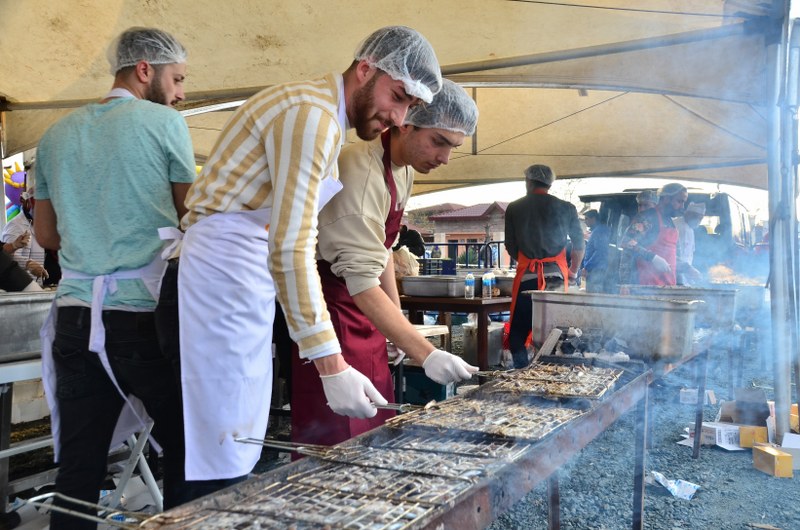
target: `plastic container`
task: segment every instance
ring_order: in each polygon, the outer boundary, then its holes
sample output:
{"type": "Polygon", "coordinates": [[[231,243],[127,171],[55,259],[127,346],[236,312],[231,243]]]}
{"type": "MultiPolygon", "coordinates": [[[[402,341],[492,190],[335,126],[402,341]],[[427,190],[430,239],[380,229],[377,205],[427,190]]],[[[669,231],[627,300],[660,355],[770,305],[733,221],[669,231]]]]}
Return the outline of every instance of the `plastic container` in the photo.
{"type": "Polygon", "coordinates": [[[465,278],[465,298],[470,299],[474,299],[475,293],[475,279],[473,273],[468,273],[465,278]]]}
{"type": "Polygon", "coordinates": [[[494,286],[494,275],[491,271],[482,276],[482,298],[492,298],[492,293],[494,286]]]}

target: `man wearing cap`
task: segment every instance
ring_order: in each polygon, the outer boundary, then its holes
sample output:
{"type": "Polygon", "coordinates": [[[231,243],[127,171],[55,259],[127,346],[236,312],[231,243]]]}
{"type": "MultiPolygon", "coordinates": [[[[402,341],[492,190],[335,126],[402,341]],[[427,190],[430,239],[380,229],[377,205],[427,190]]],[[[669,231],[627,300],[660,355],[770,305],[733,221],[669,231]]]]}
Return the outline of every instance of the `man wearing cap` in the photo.
{"type": "Polygon", "coordinates": [[[284,311],[291,337],[298,344],[300,358],[313,363],[319,373],[326,400],[333,413],[359,418],[371,417],[378,413],[374,405],[387,402],[365,376],[346,363],[327,310],[316,265],[317,212],[341,187],[336,162],[348,128],[353,127],[361,139],[372,140],[388,127],[402,125],[408,108],[420,102],[430,103],[441,87],[440,67],[431,46],[421,34],[407,27],[393,26],[376,30],[359,46],[352,64],[342,75],[332,74],[320,79],[279,85],[263,90],[242,104],[224,128],[187,200],[188,213],[181,222],[186,231],[179,266],[180,349],[186,435],[186,473],[188,479],[208,481],[210,491],[247,477],[260,456],[262,446],[239,443],[237,437],[263,438],[268,422],[272,377],[271,340],[276,296],[284,311]]]}
{"type": "Polygon", "coordinates": [[[687,207],[682,217],[678,217],[673,220],[678,230],[678,243],[676,255],[676,280],[678,285],[691,285],[702,279],[702,273],[693,266],[693,259],[695,251],[695,230],[699,225],[705,214],[705,202],[690,202],[687,207]]]}
{"type": "Polygon", "coordinates": [[[505,244],[510,256],[518,262],[512,293],[511,322],[509,333],[509,343],[515,368],[528,366],[528,357],[525,343],[531,330],[532,318],[532,302],[529,297],[519,297],[519,292],[527,290],[567,290],[569,281],[574,281],[583,258],[585,245],[582,229],[575,205],[548,194],[556,176],[550,167],[538,164],[528,167],[525,171],[527,195],[509,204],[505,216],[505,244]],[[568,238],[572,245],[570,267],[567,263],[566,250],[568,238]]]}
{"type": "MultiPolygon", "coordinates": [[[[465,137],[473,134],[479,113],[474,102],[461,87],[445,79],[442,88],[431,103],[410,109],[403,126],[390,128],[373,141],[355,143],[344,148],[339,158],[339,171],[343,189],[320,211],[318,255],[322,258],[317,262],[326,303],[347,363],[368,377],[383,396],[391,399],[393,390],[388,364],[386,338],[423,367],[427,376],[442,385],[468,378],[477,370],[458,357],[436,348],[417,332],[401,312],[390,249],[397,238],[404,209],[411,193],[415,172],[426,174],[448,161],[452,150],[462,144],[465,137]]],[[[338,416],[329,409],[316,370],[295,356],[292,371],[292,440],[305,443],[335,444],[380,425],[394,414],[381,411],[374,418],[360,419],[338,416]]]]}
{"type": "Polygon", "coordinates": [[[598,210],[590,209],[584,213],[585,222],[591,233],[585,248],[585,254],[581,265],[586,284],[587,292],[599,293],[606,292],[606,275],[608,264],[608,259],[610,236],[610,229],[606,224],[600,221],[600,216],[598,210]]]}
{"type": "Polygon", "coordinates": [[[676,272],[678,232],[672,218],[682,215],[685,202],[688,197],[687,189],[679,183],[671,183],[662,187],[658,193],[658,202],[656,207],[641,211],[635,216],[623,237],[620,246],[624,249],[620,264],[620,283],[661,286],[676,285],[676,272]]]}
{"type": "MultiPolygon", "coordinates": [[[[171,363],[159,347],[154,314],[164,267],[159,227],[176,228],[184,211],[183,198],[195,176],[195,162],[187,123],[173,106],[184,98],[183,83],[186,70],[186,49],[170,34],[153,28],[132,28],[122,33],[108,51],[114,85],[102,100],[76,110],[48,129],[37,147],[35,235],[44,248],[58,249],[63,274],[56,293],[55,308],[43,329],[43,377],[51,415],[59,468],[55,492],[96,504],[105,473],[108,450],[126,439],[131,432],[143,429],[150,416],[155,422],[153,438],[164,450],[164,506],[168,508],[184,502],[182,425],[179,388],[171,363]]],[[[96,528],[96,523],[53,512],[49,528],[96,528]]]]}

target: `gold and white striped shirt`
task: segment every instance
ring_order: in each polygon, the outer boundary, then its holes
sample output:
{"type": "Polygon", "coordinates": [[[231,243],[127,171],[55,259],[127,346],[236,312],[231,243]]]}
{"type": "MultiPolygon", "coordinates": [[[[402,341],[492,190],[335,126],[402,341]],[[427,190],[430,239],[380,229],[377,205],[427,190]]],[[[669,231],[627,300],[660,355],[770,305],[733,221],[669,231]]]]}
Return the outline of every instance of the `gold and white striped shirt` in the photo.
{"type": "Polygon", "coordinates": [[[341,351],[325,305],[315,261],[320,183],[324,177],[338,179],[337,158],[344,140],[346,125],[339,120],[344,103],[341,75],[331,74],[321,79],[280,85],[263,90],[246,101],[235,113],[223,129],[201,173],[189,191],[186,202],[189,211],[182,221],[183,230],[214,213],[244,211],[271,208],[270,223],[265,227],[269,232],[269,267],[274,280],[278,299],[284,309],[291,336],[298,344],[301,358],[313,359],[341,351]]]}

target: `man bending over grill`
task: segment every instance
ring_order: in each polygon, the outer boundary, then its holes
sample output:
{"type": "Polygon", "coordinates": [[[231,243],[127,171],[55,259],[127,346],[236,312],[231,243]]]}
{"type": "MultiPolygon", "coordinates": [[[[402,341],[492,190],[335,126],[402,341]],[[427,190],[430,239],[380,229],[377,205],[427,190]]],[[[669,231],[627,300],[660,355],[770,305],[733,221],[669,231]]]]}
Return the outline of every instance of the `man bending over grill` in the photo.
{"type": "MultiPolygon", "coordinates": [[[[423,366],[428,377],[442,384],[470,378],[477,369],[456,356],[436,348],[417,332],[401,312],[390,249],[397,239],[404,208],[411,194],[415,171],[425,174],[448,161],[452,150],[460,146],[466,136],[473,134],[478,116],[477,106],[463,89],[451,81],[444,80],[442,89],[434,98],[433,103],[411,108],[403,126],[390,128],[373,141],[353,144],[345,148],[339,158],[340,179],[345,187],[320,211],[317,266],[322,280],[324,297],[346,361],[369,378],[385,398],[393,395],[388,362],[386,338],[423,366]]],[[[380,411],[374,418],[358,419],[336,415],[327,406],[322,386],[314,368],[293,355],[292,414],[292,435],[294,442],[335,444],[380,425],[389,417],[380,411]]]]}

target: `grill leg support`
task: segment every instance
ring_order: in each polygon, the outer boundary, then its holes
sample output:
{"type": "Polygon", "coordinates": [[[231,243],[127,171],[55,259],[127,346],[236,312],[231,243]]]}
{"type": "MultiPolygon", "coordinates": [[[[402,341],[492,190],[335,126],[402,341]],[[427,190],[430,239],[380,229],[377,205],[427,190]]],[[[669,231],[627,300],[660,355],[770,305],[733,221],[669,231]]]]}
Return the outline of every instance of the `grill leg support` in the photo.
{"type": "Polygon", "coordinates": [[[632,530],[643,530],[644,512],[645,484],[646,453],[648,446],[648,435],[650,414],[649,399],[649,385],[645,385],[642,399],[637,403],[635,411],[635,438],[634,442],[635,446],[634,478],[633,491],[632,530]]]}
{"type": "Polygon", "coordinates": [[[547,490],[549,502],[548,505],[548,530],[556,530],[560,529],[560,504],[559,481],[559,471],[555,470],[548,479],[548,486],[547,490]]]}
{"type": "Polygon", "coordinates": [[[704,407],[707,373],[709,352],[707,349],[700,354],[698,361],[697,374],[697,384],[698,388],[695,423],[692,458],[695,459],[699,458],[700,447],[704,407]]]}

